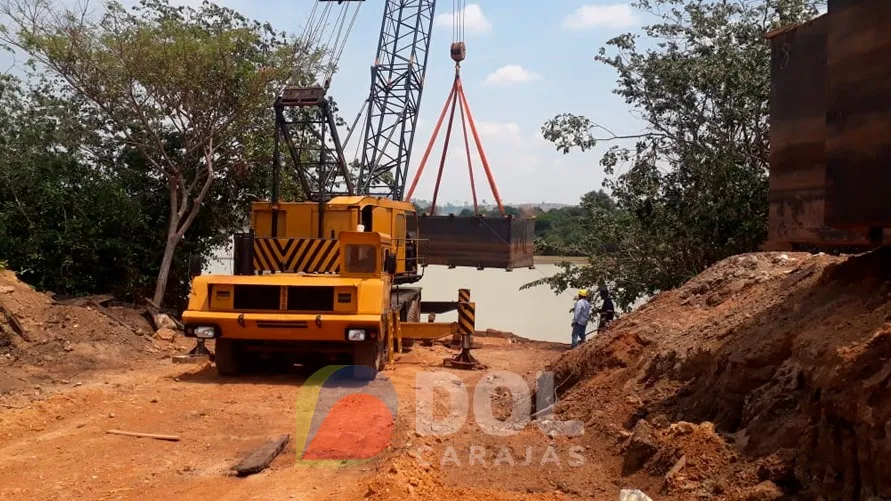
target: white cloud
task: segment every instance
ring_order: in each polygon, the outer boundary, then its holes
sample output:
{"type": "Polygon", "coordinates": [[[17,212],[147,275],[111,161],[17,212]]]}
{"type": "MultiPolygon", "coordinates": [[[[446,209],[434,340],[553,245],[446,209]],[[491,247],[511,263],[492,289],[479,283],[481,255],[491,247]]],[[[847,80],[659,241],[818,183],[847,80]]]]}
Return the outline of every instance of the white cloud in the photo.
{"type": "Polygon", "coordinates": [[[486,77],[485,84],[508,85],[516,83],[527,82],[542,79],[541,75],[528,70],[519,65],[506,65],[498,69],[486,77]]]}
{"type": "Polygon", "coordinates": [[[622,28],[632,26],[637,22],[630,4],[621,4],[599,5],[595,5],[582,6],[564,19],[562,24],[565,29],[576,30],[582,30],[596,28],[622,28]]]}
{"type": "MultiPolygon", "coordinates": [[[[492,25],[486,17],[478,4],[470,4],[465,7],[464,11],[464,28],[467,33],[476,34],[482,34],[487,33],[492,30],[492,25]]],[[[453,12],[446,12],[436,16],[434,22],[435,26],[441,28],[453,28],[453,12]]]]}
{"type": "Polygon", "coordinates": [[[487,137],[493,140],[502,141],[517,144],[525,144],[520,133],[520,128],[518,124],[514,122],[505,122],[479,121],[476,125],[481,136],[487,137]]]}

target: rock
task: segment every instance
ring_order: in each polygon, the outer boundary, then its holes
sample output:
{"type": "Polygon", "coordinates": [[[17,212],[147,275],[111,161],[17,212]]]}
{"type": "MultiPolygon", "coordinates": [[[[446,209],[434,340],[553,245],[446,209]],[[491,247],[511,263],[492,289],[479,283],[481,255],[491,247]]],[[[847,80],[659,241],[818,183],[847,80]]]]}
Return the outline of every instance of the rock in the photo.
{"type": "Polygon", "coordinates": [[[738,498],[742,501],[775,501],[783,498],[784,494],[782,490],[777,485],[770,481],[763,481],[755,486],[747,489],[741,492],[738,498]]]}
{"type": "Polygon", "coordinates": [[[115,413],[113,412],[109,413],[108,416],[109,418],[113,418],[115,417],[115,413]]]}
{"type": "Polygon", "coordinates": [[[709,296],[708,297],[706,301],[707,306],[712,307],[719,305],[723,302],[723,298],[722,295],[716,293],[709,296]]]}
{"type": "Polygon", "coordinates": [[[669,430],[675,435],[687,435],[692,434],[695,430],[695,425],[691,423],[682,421],[670,425],[669,430]]]}
{"type": "Polygon", "coordinates": [[[666,416],[662,414],[654,415],[650,420],[653,426],[657,429],[665,429],[669,427],[671,423],[666,416]]]}
{"type": "Polygon", "coordinates": [[[654,501],[643,492],[639,490],[635,489],[622,489],[619,494],[618,501],[654,501]]]}
{"type": "Polygon", "coordinates": [[[169,315],[163,314],[158,314],[154,316],[154,320],[158,331],[166,329],[174,330],[178,327],[176,323],[169,315]]]}
{"type": "Polygon", "coordinates": [[[710,291],[710,286],[708,282],[701,282],[693,287],[690,291],[695,295],[702,295],[710,291]]]}
{"type": "Polygon", "coordinates": [[[623,464],[623,474],[630,473],[636,471],[645,464],[647,460],[657,452],[657,447],[653,427],[645,420],[641,418],[634,427],[630,441],[625,453],[623,464]]]}
{"type": "Polygon", "coordinates": [[[155,338],[159,339],[163,341],[171,342],[174,340],[177,333],[174,329],[168,328],[162,328],[154,333],[155,338]]]}
{"type": "Polygon", "coordinates": [[[11,286],[0,286],[0,294],[9,294],[15,291],[15,288],[11,286]]]}

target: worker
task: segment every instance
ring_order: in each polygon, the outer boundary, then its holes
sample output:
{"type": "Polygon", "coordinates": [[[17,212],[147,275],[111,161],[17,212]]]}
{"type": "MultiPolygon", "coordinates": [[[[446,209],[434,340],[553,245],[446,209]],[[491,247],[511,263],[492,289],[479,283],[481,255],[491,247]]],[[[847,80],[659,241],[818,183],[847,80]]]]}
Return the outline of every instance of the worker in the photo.
{"type": "Polygon", "coordinates": [[[571,346],[574,348],[585,341],[586,332],[585,332],[590,316],[591,310],[591,306],[588,300],[588,290],[582,289],[577,292],[576,301],[574,307],[570,310],[573,314],[572,327],[572,341],[571,346]]]}
{"type": "Polygon", "coordinates": [[[600,309],[599,318],[598,332],[605,330],[612,321],[615,315],[613,302],[610,296],[609,290],[605,287],[601,287],[599,292],[601,299],[603,302],[600,309]]]}

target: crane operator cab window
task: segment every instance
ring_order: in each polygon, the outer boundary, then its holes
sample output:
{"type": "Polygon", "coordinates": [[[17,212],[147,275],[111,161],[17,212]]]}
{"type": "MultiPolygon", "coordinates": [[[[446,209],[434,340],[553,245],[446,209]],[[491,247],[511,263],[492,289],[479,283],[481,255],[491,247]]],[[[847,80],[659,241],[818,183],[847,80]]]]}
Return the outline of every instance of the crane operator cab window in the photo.
{"type": "Polygon", "coordinates": [[[377,264],[376,260],[377,252],[377,248],[375,245],[361,244],[346,245],[346,257],[345,262],[346,272],[351,273],[375,273],[377,270],[377,264]]]}

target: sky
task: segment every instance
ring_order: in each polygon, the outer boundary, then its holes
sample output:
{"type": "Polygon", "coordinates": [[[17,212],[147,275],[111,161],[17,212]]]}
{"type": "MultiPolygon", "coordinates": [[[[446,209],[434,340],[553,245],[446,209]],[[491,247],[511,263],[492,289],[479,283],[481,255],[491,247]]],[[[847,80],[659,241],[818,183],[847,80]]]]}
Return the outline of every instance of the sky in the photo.
{"type": "MultiPolygon", "coordinates": [[[[461,65],[464,88],[502,199],[507,203],[577,203],[582,194],[601,187],[604,175],[598,160],[609,144],[603,142],[594,150],[563,155],[541,137],[540,130],[545,121],[561,113],[583,114],[619,135],[640,132],[645,125],[634,117],[621,97],[615,95],[616,72],[592,58],[608,39],[622,33],[639,31],[643,15],[628,4],[613,0],[467,0],[465,19],[467,58],[461,65]]],[[[369,66],[373,63],[385,0],[365,0],[329,89],[347,122],[353,121],[369,91],[369,66]]],[[[419,122],[408,177],[413,178],[450,88],[455,68],[448,51],[452,38],[452,1],[438,0],[419,122]]],[[[312,0],[215,0],[256,20],[268,21],[277,29],[300,34],[312,7],[312,0]]],[[[442,201],[460,202],[472,200],[460,129],[456,124],[439,196],[442,201]]],[[[431,199],[445,126],[414,196],[423,199],[431,199]]],[[[478,197],[489,202],[493,200],[477,154],[472,150],[478,197]]],[[[198,5],[200,0],[171,0],[171,3],[198,5]]]]}

